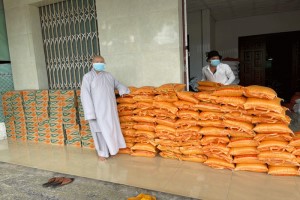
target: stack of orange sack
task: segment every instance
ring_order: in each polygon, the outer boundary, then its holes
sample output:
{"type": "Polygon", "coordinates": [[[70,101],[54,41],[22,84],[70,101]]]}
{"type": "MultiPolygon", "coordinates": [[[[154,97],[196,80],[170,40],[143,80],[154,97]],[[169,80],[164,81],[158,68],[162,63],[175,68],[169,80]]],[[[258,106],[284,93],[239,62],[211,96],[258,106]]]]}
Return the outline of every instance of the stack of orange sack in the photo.
{"type": "Polygon", "coordinates": [[[160,155],[165,158],[177,159],[181,159],[182,155],[180,151],[180,139],[176,136],[178,136],[176,131],[177,125],[176,126],[178,108],[173,103],[178,101],[178,98],[175,92],[176,91],[175,86],[177,85],[169,84],[165,84],[155,89],[156,96],[154,98],[154,103],[153,103],[155,115],[156,116],[155,121],[157,125],[155,130],[157,137],[155,141],[158,146],[157,146],[160,151],[160,155]]]}
{"type": "MultiPolygon", "coordinates": [[[[168,94],[170,100],[164,103],[168,103],[163,107],[162,103],[158,101],[155,106],[159,108],[164,108],[168,110],[171,114],[165,116],[166,118],[159,119],[158,116],[156,121],[157,123],[156,131],[159,138],[155,141],[160,145],[158,147],[161,151],[160,155],[163,157],[196,162],[203,162],[207,159],[203,152],[200,142],[202,136],[200,133],[200,127],[198,126],[199,114],[196,108],[193,106],[198,103],[198,100],[194,97],[192,92],[180,91],[176,90],[169,94],[168,94]]],[[[184,89],[184,85],[179,85],[181,91],[184,89]]],[[[156,98],[158,99],[158,95],[156,98]]]]}
{"type": "Polygon", "coordinates": [[[292,152],[292,154],[296,156],[296,160],[300,165],[300,132],[298,131],[297,133],[296,131],[294,137],[290,140],[289,145],[289,147],[292,152]]]}
{"type": "Polygon", "coordinates": [[[257,149],[259,150],[258,159],[269,165],[268,166],[268,173],[272,175],[297,175],[299,166],[296,157],[292,152],[295,148],[288,145],[293,137],[293,131],[288,126],[290,122],[290,118],[285,115],[286,108],[281,106],[281,99],[278,98],[276,92],[270,88],[259,86],[249,86],[244,88],[244,95],[248,98],[244,106],[248,113],[251,113],[253,117],[252,123],[256,125],[253,130],[256,132],[255,140],[259,142],[257,149]]]}
{"type": "Polygon", "coordinates": [[[124,153],[131,154],[132,156],[155,157],[157,153],[156,144],[155,146],[154,139],[156,138],[155,129],[155,116],[153,108],[153,104],[155,92],[154,87],[146,87],[148,86],[139,88],[130,87],[131,93],[123,97],[119,97],[117,100],[118,104],[118,110],[120,118],[122,132],[124,136],[126,143],[127,148],[121,149],[119,153],[124,153]]]}
{"type": "Polygon", "coordinates": [[[200,133],[204,136],[201,140],[201,144],[203,145],[203,150],[205,154],[208,158],[205,162],[206,165],[216,168],[221,169],[234,169],[233,158],[230,152],[230,147],[227,147],[230,141],[229,137],[231,133],[236,134],[235,136],[248,135],[247,130],[238,126],[243,125],[243,116],[240,114],[244,111],[242,105],[244,99],[241,97],[243,92],[240,86],[235,86],[229,87],[225,86],[221,86],[212,91],[206,91],[195,93],[194,97],[198,99],[199,103],[195,107],[200,111],[198,124],[202,127],[200,133]],[[242,116],[238,120],[242,121],[232,121],[235,115],[242,116]]]}
{"type": "Polygon", "coordinates": [[[79,116],[80,130],[81,139],[82,147],[84,148],[93,149],[95,148],[94,143],[91,132],[88,121],[85,120],[84,116],[84,112],[81,101],[80,90],[76,90],[77,102],[79,116]]]}

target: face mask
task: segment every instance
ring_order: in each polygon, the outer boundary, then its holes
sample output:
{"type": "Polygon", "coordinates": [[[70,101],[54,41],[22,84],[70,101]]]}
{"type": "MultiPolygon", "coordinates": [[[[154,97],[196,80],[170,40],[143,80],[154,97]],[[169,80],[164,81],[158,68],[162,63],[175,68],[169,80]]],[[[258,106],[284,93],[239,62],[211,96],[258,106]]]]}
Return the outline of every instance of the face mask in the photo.
{"type": "Polygon", "coordinates": [[[211,60],[210,62],[212,66],[216,66],[215,67],[220,64],[220,60],[211,60]]]}
{"type": "Polygon", "coordinates": [[[105,68],[105,64],[103,63],[93,63],[93,68],[97,71],[103,71],[105,68]]]}

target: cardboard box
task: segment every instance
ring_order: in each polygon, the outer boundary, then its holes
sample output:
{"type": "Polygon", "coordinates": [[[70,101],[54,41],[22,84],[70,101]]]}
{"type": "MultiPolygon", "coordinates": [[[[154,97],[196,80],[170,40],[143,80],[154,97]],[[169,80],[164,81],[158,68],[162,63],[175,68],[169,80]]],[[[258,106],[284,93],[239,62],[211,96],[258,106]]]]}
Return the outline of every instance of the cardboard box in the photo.
{"type": "Polygon", "coordinates": [[[81,135],[81,140],[83,141],[87,141],[85,142],[89,141],[93,142],[93,138],[92,135],[81,135]]]}
{"type": "Polygon", "coordinates": [[[50,113],[56,113],[54,112],[58,113],[62,113],[63,110],[62,107],[50,107],[49,110],[50,113]]]}
{"type": "Polygon", "coordinates": [[[38,126],[44,126],[45,124],[49,124],[49,120],[45,120],[40,122],[39,121],[38,126]]]}
{"type": "Polygon", "coordinates": [[[41,138],[48,138],[46,139],[51,138],[51,133],[46,133],[38,132],[38,137],[41,138]]]}
{"type": "Polygon", "coordinates": [[[66,98],[70,97],[74,97],[75,95],[75,94],[74,90],[61,90],[60,92],[61,96],[66,98]]]}
{"type": "Polygon", "coordinates": [[[34,90],[28,90],[26,91],[22,91],[22,94],[23,98],[26,97],[34,97],[34,99],[36,95],[36,91],[34,90]]]}
{"type": "Polygon", "coordinates": [[[64,133],[63,129],[51,128],[50,129],[51,134],[65,135],[64,134],[64,133]]]}
{"type": "Polygon", "coordinates": [[[24,107],[24,112],[26,116],[26,113],[30,113],[31,112],[36,114],[36,107],[35,106],[33,107],[24,107]]]}
{"type": "Polygon", "coordinates": [[[26,117],[25,118],[26,122],[38,122],[38,118],[35,116],[32,117],[28,116],[26,117]]]}
{"type": "Polygon", "coordinates": [[[29,128],[38,128],[39,125],[38,122],[26,122],[26,127],[29,128]]]}
{"type": "Polygon", "coordinates": [[[56,139],[65,140],[65,138],[63,134],[51,133],[51,139],[56,139]]]}
{"type": "Polygon", "coordinates": [[[74,141],[66,140],[67,147],[68,146],[81,147],[81,141],[74,141]]]}
{"type": "Polygon", "coordinates": [[[35,137],[38,138],[39,137],[38,132],[31,131],[27,131],[27,136],[35,137]]]}
{"type": "Polygon", "coordinates": [[[50,123],[53,123],[62,124],[63,122],[62,118],[49,118],[50,123]]]}
{"type": "Polygon", "coordinates": [[[82,148],[95,149],[95,147],[94,143],[84,142],[82,142],[82,148]]]}
{"type": "Polygon", "coordinates": [[[76,118],[70,119],[72,118],[63,118],[63,124],[77,124],[77,122],[76,118]]]}
{"type": "Polygon", "coordinates": [[[48,100],[39,100],[41,99],[35,101],[36,108],[37,107],[42,108],[40,107],[44,108],[45,107],[49,107],[49,104],[48,100]]]}
{"type": "Polygon", "coordinates": [[[92,136],[92,135],[91,131],[85,130],[81,130],[80,132],[81,136],[84,136],[82,137],[87,136],[92,136]]]}
{"type": "Polygon", "coordinates": [[[56,97],[60,96],[61,92],[61,90],[48,90],[49,96],[49,97],[58,96],[56,97]]]}
{"type": "Polygon", "coordinates": [[[65,145],[65,141],[62,139],[52,139],[51,137],[51,144],[56,145],[63,145],[61,146],[65,145]]]}
{"type": "Polygon", "coordinates": [[[48,138],[39,137],[38,140],[38,142],[46,144],[51,144],[51,140],[52,139],[48,138]]]}
{"type": "Polygon", "coordinates": [[[49,96],[48,91],[49,90],[37,90],[36,93],[36,97],[42,97],[49,96]]]}
{"type": "Polygon", "coordinates": [[[44,113],[48,113],[48,107],[40,107],[36,106],[36,111],[38,115],[38,112],[44,113]]]}
{"type": "Polygon", "coordinates": [[[31,100],[29,101],[24,101],[23,104],[24,107],[36,107],[36,103],[35,100],[31,100]]]}
{"type": "Polygon", "coordinates": [[[74,140],[81,141],[81,136],[79,135],[66,135],[67,137],[66,136],[67,140],[72,141],[74,140]]]}
{"type": "Polygon", "coordinates": [[[80,131],[78,130],[70,129],[66,129],[66,135],[69,136],[76,136],[80,137],[80,131]]]}
{"type": "Polygon", "coordinates": [[[27,135],[27,140],[28,142],[32,142],[37,143],[39,141],[38,138],[39,137],[27,135]]]}

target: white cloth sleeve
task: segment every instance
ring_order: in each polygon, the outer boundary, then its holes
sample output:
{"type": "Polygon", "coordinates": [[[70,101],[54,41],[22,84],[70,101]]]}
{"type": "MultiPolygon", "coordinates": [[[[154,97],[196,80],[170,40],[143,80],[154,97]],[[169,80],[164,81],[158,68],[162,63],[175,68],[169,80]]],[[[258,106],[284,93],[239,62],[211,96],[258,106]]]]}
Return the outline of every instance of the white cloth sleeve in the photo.
{"type": "Polygon", "coordinates": [[[90,86],[89,82],[88,81],[84,76],[83,79],[81,87],[81,100],[84,112],[85,120],[91,120],[96,119],[95,111],[94,106],[91,95],[90,86]]]}
{"type": "Polygon", "coordinates": [[[118,90],[119,91],[119,95],[121,96],[125,94],[129,94],[130,92],[129,88],[128,88],[115,79],[114,80],[114,88],[118,90]]]}
{"type": "Polygon", "coordinates": [[[202,70],[202,77],[201,81],[206,81],[207,80],[205,74],[205,67],[203,67],[202,70]]]}
{"type": "Polygon", "coordinates": [[[229,66],[227,65],[225,69],[225,73],[228,79],[225,83],[224,85],[230,85],[235,80],[235,76],[233,72],[229,66]]]}

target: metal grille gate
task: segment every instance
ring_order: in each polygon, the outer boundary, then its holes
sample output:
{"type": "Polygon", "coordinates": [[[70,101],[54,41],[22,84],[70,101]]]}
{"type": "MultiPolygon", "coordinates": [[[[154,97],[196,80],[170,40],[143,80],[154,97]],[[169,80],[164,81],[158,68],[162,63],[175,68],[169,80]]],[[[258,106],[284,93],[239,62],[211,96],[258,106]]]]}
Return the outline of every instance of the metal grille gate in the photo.
{"type": "Polygon", "coordinates": [[[0,122],[4,122],[5,120],[3,113],[2,100],[2,95],[8,91],[14,90],[14,87],[12,74],[11,65],[9,64],[0,64],[0,122]]]}
{"type": "Polygon", "coordinates": [[[46,65],[48,76],[49,85],[50,89],[75,89],[80,87],[83,75],[90,70],[92,56],[100,54],[98,35],[95,0],[68,0],[40,7],[40,15],[43,39],[44,48],[46,60],[46,65]]]}

